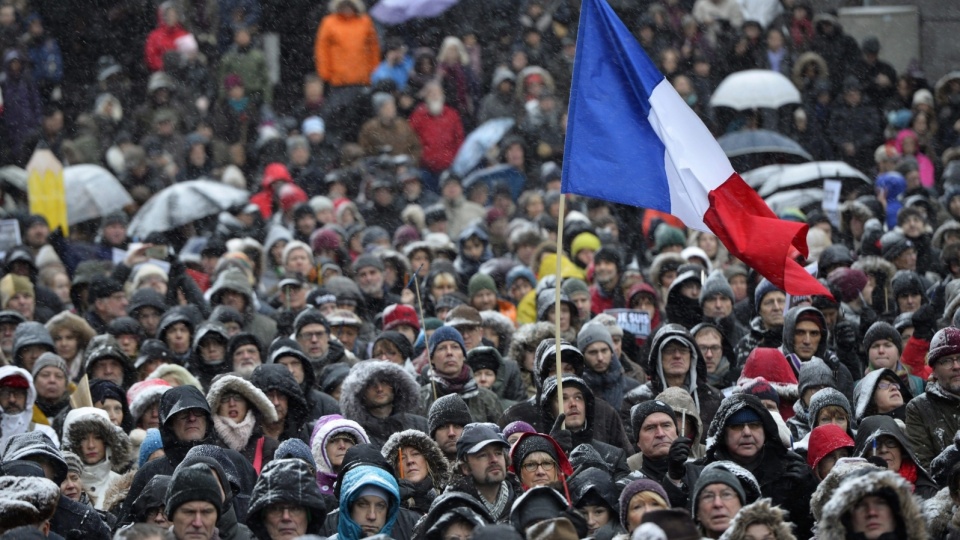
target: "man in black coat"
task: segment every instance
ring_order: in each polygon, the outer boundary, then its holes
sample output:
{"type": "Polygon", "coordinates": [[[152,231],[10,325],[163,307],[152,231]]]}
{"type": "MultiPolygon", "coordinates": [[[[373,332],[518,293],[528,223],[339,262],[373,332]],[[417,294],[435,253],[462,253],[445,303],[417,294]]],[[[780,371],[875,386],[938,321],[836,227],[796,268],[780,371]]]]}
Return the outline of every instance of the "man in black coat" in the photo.
{"type": "Polygon", "coordinates": [[[882,123],[880,114],[875,106],[864,103],[859,81],[852,75],[843,80],[842,99],[831,115],[828,128],[828,135],[841,159],[862,170],[870,170],[874,164],[873,154],[881,140],[882,132],[882,123]]]}
{"type": "Polygon", "coordinates": [[[656,481],[662,485],[669,496],[671,506],[675,508],[687,508],[691,494],[702,467],[687,461],[693,441],[689,438],[680,436],[679,422],[674,409],[668,404],[658,399],[638,403],[631,410],[632,433],[637,434],[637,445],[640,451],[628,460],[631,469],[640,471],[644,476],[656,481]]]}
{"type": "Polygon", "coordinates": [[[700,463],[704,465],[721,460],[732,461],[751,472],[760,486],[762,496],[771,498],[773,504],[787,511],[796,527],[796,535],[800,538],[809,538],[812,525],[810,513],[810,500],[817,483],[804,459],[784,446],[780,439],[777,425],[770,413],[756,397],[748,394],[734,394],[723,401],[708,430],[708,443],[705,456],[700,463]]]}
{"type": "Polygon", "coordinates": [[[305,442],[310,440],[311,429],[306,424],[317,419],[310,417],[310,410],[306,399],[300,386],[294,376],[286,366],[278,364],[267,364],[256,367],[250,378],[251,383],[266,394],[276,408],[278,415],[278,422],[274,425],[264,424],[264,433],[281,441],[293,438],[299,438],[305,442]]]}
{"type": "Polygon", "coordinates": [[[271,346],[268,364],[279,364],[287,367],[300,387],[306,401],[308,410],[307,421],[311,432],[316,419],[331,414],[340,414],[340,407],[338,402],[332,397],[322,392],[315,387],[315,373],[309,358],[302,350],[297,342],[288,338],[282,338],[275,341],[271,346]]]}

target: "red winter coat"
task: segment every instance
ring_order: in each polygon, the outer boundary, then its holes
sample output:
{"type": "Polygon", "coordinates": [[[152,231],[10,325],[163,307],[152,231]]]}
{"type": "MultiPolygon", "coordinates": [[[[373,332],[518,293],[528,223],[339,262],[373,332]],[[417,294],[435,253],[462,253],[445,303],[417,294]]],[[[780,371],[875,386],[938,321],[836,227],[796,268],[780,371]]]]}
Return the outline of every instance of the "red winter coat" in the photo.
{"type": "Polygon", "coordinates": [[[168,52],[175,50],[175,40],[189,33],[180,25],[177,25],[172,27],[168,26],[161,20],[156,28],[148,35],[145,47],[145,58],[148,69],[152,72],[163,70],[163,56],[168,52]]]}
{"type": "Polygon", "coordinates": [[[444,105],[442,113],[438,116],[430,115],[425,104],[421,104],[415,109],[410,118],[409,123],[419,139],[422,147],[421,166],[433,173],[439,173],[449,168],[464,139],[464,131],[460,116],[452,107],[444,105]]]}

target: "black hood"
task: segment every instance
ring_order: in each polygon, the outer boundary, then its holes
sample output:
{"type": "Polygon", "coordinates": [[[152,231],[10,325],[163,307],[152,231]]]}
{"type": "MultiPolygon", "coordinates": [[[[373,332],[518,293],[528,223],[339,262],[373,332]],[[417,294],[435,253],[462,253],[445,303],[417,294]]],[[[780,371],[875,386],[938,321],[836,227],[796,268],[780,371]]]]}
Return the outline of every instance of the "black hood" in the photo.
{"type": "Polygon", "coordinates": [[[165,506],[166,502],[166,493],[172,477],[168,475],[154,475],[147,483],[141,492],[134,501],[131,507],[130,516],[135,523],[141,523],[146,522],[148,510],[165,506]]]}
{"type": "Polygon", "coordinates": [[[783,339],[781,348],[784,354],[794,354],[794,344],[793,339],[796,329],[797,322],[800,317],[804,315],[810,315],[817,318],[822,332],[821,338],[814,356],[822,358],[826,358],[828,336],[826,322],[822,312],[814,307],[804,306],[798,306],[789,309],[784,316],[783,339]]]}
{"type": "Polygon", "coordinates": [[[178,466],[192,447],[204,444],[215,444],[216,438],[209,405],[201,391],[192,386],[187,385],[173,388],[164,393],[160,400],[159,411],[161,425],[159,429],[165,452],[165,456],[173,468],[178,466]],[[196,441],[180,441],[173,432],[169,421],[178,413],[190,409],[199,409],[206,415],[206,433],[203,439],[196,441]]]}
{"type": "Polygon", "coordinates": [[[752,395],[740,393],[736,393],[723,400],[708,429],[707,436],[706,461],[710,462],[729,459],[728,450],[726,446],[726,439],[723,435],[728,419],[737,412],[745,408],[749,408],[756,412],[761,419],[763,426],[765,438],[763,447],[765,452],[770,451],[782,454],[786,452],[779,435],[779,429],[774,419],[758,398],[752,395]]]}
{"type": "Polygon", "coordinates": [[[581,507],[583,499],[592,493],[597,496],[609,506],[615,516],[619,514],[619,498],[620,492],[609,473],[603,470],[591,467],[576,473],[570,479],[568,483],[573,506],[577,509],[581,507]]]}
{"type": "Polygon", "coordinates": [[[295,433],[299,432],[302,422],[306,420],[309,412],[308,405],[302,390],[289,370],[285,366],[277,364],[266,364],[256,367],[250,378],[251,383],[266,394],[271,390],[278,390],[288,397],[288,412],[285,424],[285,433],[295,433]]]}
{"type": "Polygon", "coordinates": [[[319,535],[327,514],[326,505],[317,485],[315,476],[306,463],[298,459],[275,459],[265,466],[253,490],[247,523],[253,533],[261,540],[271,540],[263,521],[262,511],[270,505],[279,503],[292,504],[306,508],[308,515],[307,534],[319,535]]]}
{"type": "Polygon", "coordinates": [[[302,370],[304,374],[304,379],[300,386],[302,391],[305,396],[309,394],[309,391],[315,387],[316,377],[313,366],[309,358],[302,350],[299,344],[294,340],[287,338],[281,338],[274,341],[271,345],[269,351],[269,357],[266,361],[267,364],[276,364],[278,359],[282,357],[292,357],[297,359],[301,364],[302,370]]]}

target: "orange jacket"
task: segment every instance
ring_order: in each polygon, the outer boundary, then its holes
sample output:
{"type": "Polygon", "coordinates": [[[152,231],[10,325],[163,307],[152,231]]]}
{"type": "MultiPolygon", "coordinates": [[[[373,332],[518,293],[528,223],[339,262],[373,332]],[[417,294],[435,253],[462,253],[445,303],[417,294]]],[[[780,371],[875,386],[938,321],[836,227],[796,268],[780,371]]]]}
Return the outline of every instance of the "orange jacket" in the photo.
{"type": "Polygon", "coordinates": [[[321,79],[332,86],[369,85],[371,75],[380,62],[380,48],[377,35],[370,15],[363,14],[352,16],[342,15],[334,13],[323,18],[318,28],[315,46],[315,60],[317,72],[321,79]]]}

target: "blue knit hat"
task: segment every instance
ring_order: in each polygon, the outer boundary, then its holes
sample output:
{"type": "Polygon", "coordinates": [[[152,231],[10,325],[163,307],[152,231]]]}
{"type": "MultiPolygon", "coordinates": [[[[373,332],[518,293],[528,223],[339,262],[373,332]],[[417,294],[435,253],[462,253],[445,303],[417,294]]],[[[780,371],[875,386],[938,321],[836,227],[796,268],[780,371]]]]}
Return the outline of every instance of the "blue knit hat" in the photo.
{"type": "Polygon", "coordinates": [[[756,411],[749,407],[744,407],[729,417],[724,427],[743,425],[746,424],[762,422],[762,419],[756,411]]]}
{"type": "Polygon", "coordinates": [[[760,305],[764,297],[771,292],[779,290],[775,285],[765,278],[758,284],[758,285],[755,291],[755,309],[759,312],[760,305]]]}
{"type": "Polygon", "coordinates": [[[433,357],[436,347],[441,343],[447,341],[454,341],[458,344],[465,355],[466,355],[465,345],[461,334],[456,328],[449,326],[442,326],[433,333],[430,339],[429,345],[430,357],[433,357]]]}
{"type": "Polygon", "coordinates": [[[163,448],[163,444],[159,430],[156,428],[151,428],[146,431],[146,435],[140,447],[139,456],[138,467],[141,468],[146,464],[150,456],[151,455],[158,450],[163,448]]]}
{"type": "Polygon", "coordinates": [[[282,459],[286,458],[299,459],[310,465],[315,472],[317,468],[316,463],[309,446],[304,442],[297,438],[290,438],[280,443],[275,452],[274,459],[282,459]]]}

